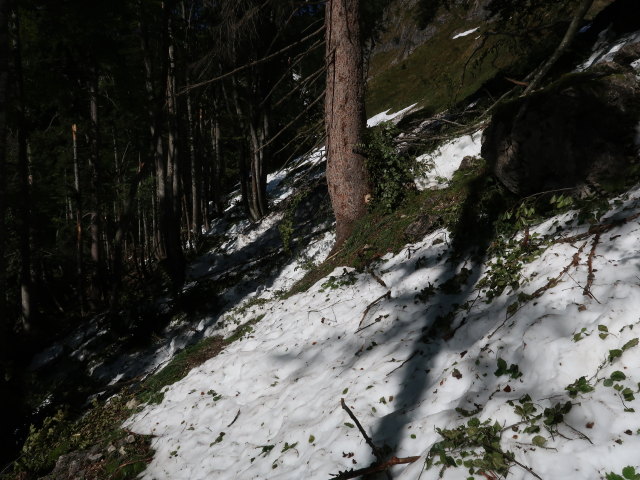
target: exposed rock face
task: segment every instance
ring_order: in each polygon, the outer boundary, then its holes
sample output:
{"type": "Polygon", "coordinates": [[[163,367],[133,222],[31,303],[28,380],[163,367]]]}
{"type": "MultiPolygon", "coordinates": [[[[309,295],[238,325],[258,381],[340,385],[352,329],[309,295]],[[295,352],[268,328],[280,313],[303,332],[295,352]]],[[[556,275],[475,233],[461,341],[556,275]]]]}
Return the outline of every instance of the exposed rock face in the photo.
{"type": "Polygon", "coordinates": [[[637,47],[625,48],[624,65],[609,63],[601,64],[584,73],[568,75],[549,87],[526,98],[513,101],[498,109],[483,136],[482,154],[495,174],[510,191],[523,196],[559,188],[571,188],[586,183],[599,183],[625,174],[633,163],[638,161],[638,152],[635,144],[636,130],[640,117],[640,79],[629,65],[629,54],[637,47]]]}

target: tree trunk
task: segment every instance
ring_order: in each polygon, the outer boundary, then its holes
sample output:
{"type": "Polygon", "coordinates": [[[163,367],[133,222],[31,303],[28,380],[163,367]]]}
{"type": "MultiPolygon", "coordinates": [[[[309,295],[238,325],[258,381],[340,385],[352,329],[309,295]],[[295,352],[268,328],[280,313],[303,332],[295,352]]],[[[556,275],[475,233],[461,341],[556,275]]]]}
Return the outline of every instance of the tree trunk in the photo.
{"type": "MultiPolygon", "coordinates": [[[[8,233],[6,225],[7,189],[7,165],[6,158],[7,150],[6,141],[7,137],[6,124],[8,77],[9,64],[8,10],[7,0],[0,0],[0,312],[8,312],[7,305],[7,266],[5,250],[6,250],[8,233]]],[[[10,321],[10,315],[6,314],[1,316],[0,323],[0,362],[4,359],[9,350],[9,341],[12,328],[10,321]]],[[[0,369],[0,386],[4,378],[3,373],[0,369]]]]}
{"type": "Polygon", "coordinates": [[[357,220],[366,214],[366,205],[370,190],[368,175],[364,157],[356,152],[358,145],[362,143],[362,135],[366,124],[364,106],[364,82],[359,20],[359,0],[328,0],[326,11],[326,48],[327,70],[325,109],[326,147],[327,157],[327,180],[333,209],[336,219],[336,243],[333,250],[338,249],[351,234],[357,220]]]}
{"type": "Polygon", "coordinates": [[[550,58],[546,62],[542,64],[536,72],[534,77],[525,90],[523,95],[527,95],[536,89],[544,77],[568,48],[577,33],[581,23],[594,2],[594,0],[582,0],[576,11],[572,20],[561,42],[550,58]]]}
{"type": "Polygon", "coordinates": [[[224,201],[222,189],[222,182],[224,178],[225,170],[224,158],[221,154],[221,141],[220,143],[221,134],[219,114],[219,103],[214,99],[213,105],[214,109],[212,123],[211,137],[214,163],[212,188],[213,190],[211,197],[215,206],[215,215],[221,217],[224,213],[224,201]]]}
{"type": "Polygon", "coordinates": [[[21,50],[19,18],[15,9],[12,13],[12,21],[13,37],[12,42],[15,73],[15,82],[17,105],[18,174],[19,180],[20,201],[18,209],[20,221],[19,246],[21,265],[20,271],[21,321],[23,329],[28,332],[32,329],[35,311],[34,304],[32,273],[31,220],[31,185],[29,168],[28,143],[28,135],[26,121],[25,100],[21,50]]]}
{"type": "Polygon", "coordinates": [[[93,265],[91,288],[91,298],[95,307],[104,300],[106,274],[104,263],[104,254],[102,242],[102,217],[100,198],[101,180],[100,163],[100,134],[98,104],[98,73],[94,70],[88,86],[90,113],[90,144],[89,163],[91,180],[90,205],[90,235],[91,241],[90,254],[93,265]]]}
{"type": "Polygon", "coordinates": [[[83,212],[82,205],[82,196],[80,186],[78,155],[77,144],[77,127],[74,123],[72,126],[72,147],[74,175],[74,192],[76,207],[76,261],[77,291],[78,299],[80,307],[81,316],[85,315],[84,274],[82,247],[82,240],[83,236],[82,221],[83,212]]]}

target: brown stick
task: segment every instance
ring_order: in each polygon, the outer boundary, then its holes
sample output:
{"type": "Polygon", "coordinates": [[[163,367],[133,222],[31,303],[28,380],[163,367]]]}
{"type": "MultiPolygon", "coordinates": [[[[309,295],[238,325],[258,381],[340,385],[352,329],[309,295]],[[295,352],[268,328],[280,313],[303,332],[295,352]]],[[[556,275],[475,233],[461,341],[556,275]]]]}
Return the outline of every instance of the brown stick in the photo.
{"type": "Polygon", "coordinates": [[[367,434],[358,420],[346,404],[344,398],[341,398],[341,407],[347,412],[349,416],[355,423],[366,442],[371,448],[374,455],[378,460],[380,462],[383,458],[383,454],[382,450],[375,445],[371,439],[367,434]]]}
{"type": "Polygon", "coordinates": [[[391,291],[389,290],[384,294],[376,299],[368,305],[363,314],[359,323],[358,327],[360,327],[356,331],[356,333],[361,330],[361,327],[362,323],[366,317],[372,307],[380,301],[385,298],[390,299],[391,297],[391,291]]]}
{"type": "Polygon", "coordinates": [[[583,295],[588,296],[600,303],[594,296],[591,292],[591,287],[595,278],[593,266],[593,260],[595,256],[596,249],[600,239],[601,234],[597,233],[594,237],[592,244],[592,247],[589,253],[587,264],[588,264],[588,270],[587,283],[583,290],[583,295]]]}
{"type": "Polygon", "coordinates": [[[421,458],[420,456],[415,456],[400,458],[395,456],[382,463],[374,463],[368,467],[357,470],[353,470],[340,472],[335,476],[330,479],[333,480],[344,480],[351,479],[365,475],[368,475],[385,471],[391,468],[392,466],[402,464],[408,464],[413,463],[421,458]]]}

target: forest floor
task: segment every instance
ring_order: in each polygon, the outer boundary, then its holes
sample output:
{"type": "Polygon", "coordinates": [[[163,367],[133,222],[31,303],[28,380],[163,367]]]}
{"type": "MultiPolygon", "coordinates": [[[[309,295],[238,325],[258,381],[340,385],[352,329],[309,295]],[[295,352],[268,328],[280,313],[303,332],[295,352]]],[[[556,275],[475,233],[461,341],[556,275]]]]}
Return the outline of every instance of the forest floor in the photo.
{"type": "MultiPolygon", "coordinates": [[[[52,466],[60,454],[66,454],[47,478],[130,478],[139,474],[146,479],[301,479],[357,478],[351,471],[376,466],[388,467],[395,479],[467,478],[640,479],[640,417],[636,412],[640,387],[640,219],[640,186],[616,195],[578,200],[564,195],[545,195],[518,202],[494,202],[501,190],[480,160],[460,171],[462,159],[480,156],[480,131],[449,141],[419,160],[429,166],[405,204],[393,214],[372,213],[359,228],[356,241],[337,259],[326,260],[334,238],[323,195],[323,158],[321,150],[269,177],[274,213],[255,226],[239,218],[237,198],[230,198],[229,215],[208,233],[215,248],[192,263],[182,302],[193,302],[193,312],[175,317],[147,348],[91,357],[91,372],[121,392],[111,397],[109,387],[90,413],[70,424],[62,412],[33,433],[18,464],[52,466]],[[215,309],[200,308],[207,296],[215,296],[215,309]],[[339,264],[346,257],[359,268],[339,264]]],[[[104,329],[97,323],[53,345],[35,361],[34,369],[53,365],[63,351],[84,359],[93,353],[104,329]]]]}

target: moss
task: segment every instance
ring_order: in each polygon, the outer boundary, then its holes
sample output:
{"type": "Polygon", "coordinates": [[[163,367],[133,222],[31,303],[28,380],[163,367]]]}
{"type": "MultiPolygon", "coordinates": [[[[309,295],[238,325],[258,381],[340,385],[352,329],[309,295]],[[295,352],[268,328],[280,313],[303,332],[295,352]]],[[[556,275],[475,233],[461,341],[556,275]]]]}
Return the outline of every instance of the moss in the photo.
{"type": "Polygon", "coordinates": [[[411,239],[407,232],[408,227],[423,218],[431,219],[425,233],[444,226],[453,234],[454,238],[460,238],[460,248],[467,247],[462,239],[472,238],[474,242],[478,240],[477,231],[484,228],[483,235],[489,235],[492,231],[492,221],[503,209],[507,202],[505,198],[507,194],[485,170],[485,163],[480,160],[473,164],[472,168],[455,174],[448,187],[440,190],[410,191],[401,206],[391,213],[381,206],[367,213],[358,223],[352,235],[341,250],[329,260],[312,270],[287,293],[286,297],[305,291],[318,281],[326,276],[338,266],[350,266],[363,271],[372,263],[388,253],[398,253],[411,239]]]}
{"type": "Polygon", "coordinates": [[[253,325],[257,323],[264,318],[264,313],[244,323],[237,327],[233,334],[228,337],[224,339],[224,343],[228,345],[236,341],[253,332],[253,325]]]}
{"type": "MultiPolygon", "coordinates": [[[[457,32],[478,27],[477,20],[467,20],[466,11],[454,9],[447,16],[446,24],[435,25],[437,30],[425,43],[419,46],[406,58],[400,62],[392,63],[403,53],[398,49],[385,51],[375,55],[371,61],[366,103],[368,114],[372,115],[387,110],[396,111],[417,102],[419,106],[430,111],[441,111],[463,101],[492,81],[500,86],[499,90],[505,90],[513,86],[504,77],[521,77],[533,70],[559,42],[564,32],[563,28],[553,29],[527,42],[519,42],[517,35],[505,35],[492,31],[482,39],[477,39],[477,34],[451,39],[457,32]]],[[[549,23],[563,11],[549,11],[549,23]]],[[[536,26],[537,18],[525,20],[536,26]]],[[[392,36],[394,30],[390,30],[386,38],[392,36]]]]}
{"type": "Polygon", "coordinates": [[[147,379],[143,384],[141,390],[138,394],[138,398],[141,402],[148,403],[160,403],[164,397],[163,388],[176,382],[185,377],[190,370],[200,365],[217,354],[223,349],[225,342],[219,337],[210,337],[202,340],[198,343],[190,346],[174,356],[170,363],[163,368],[158,372],[147,379]]]}

